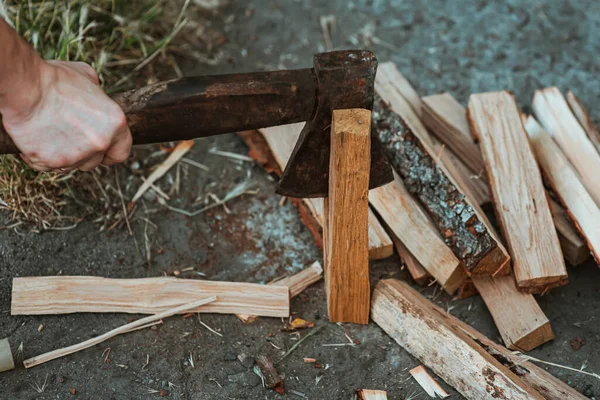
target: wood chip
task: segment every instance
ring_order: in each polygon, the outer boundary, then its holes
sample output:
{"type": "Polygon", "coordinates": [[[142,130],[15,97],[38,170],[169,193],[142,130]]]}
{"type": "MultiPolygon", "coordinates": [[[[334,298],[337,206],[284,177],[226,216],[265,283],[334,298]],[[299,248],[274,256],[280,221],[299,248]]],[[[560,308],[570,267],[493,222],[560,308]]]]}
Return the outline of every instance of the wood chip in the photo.
{"type": "Polygon", "coordinates": [[[423,389],[431,398],[445,398],[449,396],[449,395],[431,376],[422,365],[414,368],[409,371],[411,375],[423,389]]]}

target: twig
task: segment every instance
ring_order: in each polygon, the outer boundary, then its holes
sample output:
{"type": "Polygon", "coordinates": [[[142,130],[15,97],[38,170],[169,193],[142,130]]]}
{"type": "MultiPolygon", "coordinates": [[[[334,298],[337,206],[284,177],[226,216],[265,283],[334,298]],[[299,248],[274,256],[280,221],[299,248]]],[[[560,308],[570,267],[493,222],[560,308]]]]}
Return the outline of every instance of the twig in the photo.
{"type": "Polygon", "coordinates": [[[251,157],[231,152],[216,150],[217,149],[212,149],[208,152],[211,154],[220,156],[237,160],[241,161],[254,162],[254,161],[251,157]]]}
{"type": "Polygon", "coordinates": [[[124,325],[99,336],[77,344],[60,349],[55,350],[26,360],[23,363],[27,369],[54,359],[62,357],[93,346],[118,335],[132,331],[134,329],[144,326],[175,314],[207,304],[216,300],[217,296],[213,296],[204,299],[176,307],[166,311],[140,319],[131,323],[124,325]]]}
{"type": "Polygon", "coordinates": [[[562,365],[542,360],[535,358],[517,351],[512,352],[522,358],[526,361],[531,361],[540,363],[560,368],[576,372],[587,375],[592,376],[600,380],[600,375],[596,373],[587,372],[582,370],[562,365]]]}
{"type": "Polygon", "coordinates": [[[276,363],[277,364],[279,363],[292,353],[296,348],[308,338],[316,334],[322,327],[323,329],[323,325],[318,327],[314,328],[309,332],[302,338],[291,347],[276,363]]]}
{"type": "Polygon", "coordinates": [[[114,171],[115,173],[115,179],[118,192],[121,201],[123,212],[124,217],[127,225],[130,236],[134,236],[132,230],[127,211],[127,208],[123,196],[120,185],[118,171],[118,167],[115,167],[114,171]]]}
{"type": "Polygon", "coordinates": [[[200,315],[198,312],[198,322],[208,330],[213,333],[221,337],[223,337],[224,336],[220,333],[216,331],[202,321],[201,322],[200,315]]]}
{"type": "Polygon", "coordinates": [[[206,166],[200,163],[185,157],[182,157],[180,161],[190,165],[191,165],[208,172],[210,169],[206,166]]]}

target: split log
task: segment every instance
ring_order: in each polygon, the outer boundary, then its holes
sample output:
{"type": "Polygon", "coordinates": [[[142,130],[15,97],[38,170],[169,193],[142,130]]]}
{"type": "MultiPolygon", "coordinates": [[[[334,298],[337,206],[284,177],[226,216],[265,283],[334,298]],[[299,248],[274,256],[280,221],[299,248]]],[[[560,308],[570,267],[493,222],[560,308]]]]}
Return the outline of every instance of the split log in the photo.
{"type": "Polygon", "coordinates": [[[572,111],[587,134],[589,139],[594,145],[600,153],[600,133],[591,118],[588,112],[585,107],[581,101],[573,92],[569,91],[566,97],[569,105],[572,111]]]}
{"type": "Polygon", "coordinates": [[[12,354],[9,342],[7,338],[0,340],[0,373],[14,369],[14,363],[12,354]]]}
{"type": "Polygon", "coordinates": [[[154,314],[159,313],[201,297],[217,296],[217,300],[195,310],[187,310],[186,312],[237,314],[250,314],[274,317],[289,317],[289,291],[287,287],[246,283],[206,281],[166,277],[131,279],[116,279],[88,276],[50,276],[48,277],[26,277],[13,279],[11,315],[33,315],[78,313],[76,312],[154,314]]]}
{"type": "Polygon", "coordinates": [[[597,205],[600,206],[600,186],[598,182],[598,171],[600,171],[600,155],[571,111],[565,99],[559,89],[554,87],[535,91],[532,105],[535,115],[547,132],[550,133],[579,175],[583,184],[597,205]]]}
{"type": "MultiPolygon", "coordinates": [[[[301,123],[261,129],[260,134],[255,131],[250,131],[239,134],[250,148],[249,155],[263,165],[268,172],[273,172],[280,176],[287,163],[304,124],[301,123]]],[[[322,249],[323,198],[308,198],[306,199],[290,199],[298,207],[303,222],[312,233],[318,246],[322,249]]],[[[369,229],[368,233],[369,243],[369,259],[374,260],[387,258],[393,254],[393,243],[371,210],[369,210],[369,229]]]]}
{"type": "Polygon", "coordinates": [[[538,167],[528,142],[527,135],[521,121],[519,109],[512,95],[507,92],[496,92],[471,95],[468,110],[468,118],[474,138],[479,141],[494,202],[495,211],[511,252],[517,286],[520,290],[530,293],[542,293],[550,288],[567,283],[567,274],[557,235],[553,225],[552,217],[538,167]]]}
{"type": "MultiPolygon", "coordinates": [[[[462,175],[470,178],[465,181],[473,194],[473,198],[482,207],[487,206],[491,201],[485,173],[485,167],[478,146],[473,143],[466,115],[466,110],[448,93],[429,96],[423,98],[423,122],[443,143],[454,151],[459,159],[470,165],[471,174],[465,171],[461,171],[462,175]]],[[[565,258],[572,265],[578,265],[589,258],[589,252],[585,244],[579,237],[573,225],[564,215],[564,211],[554,200],[549,199],[551,210],[557,210],[552,213],[554,222],[565,258]]],[[[459,164],[457,169],[461,170],[459,164]]]]}
{"type": "Polygon", "coordinates": [[[431,376],[424,367],[421,365],[414,368],[409,371],[411,375],[423,389],[431,398],[445,398],[449,396],[449,395],[431,376]]]}
{"type": "Polygon", "coordinates": [[[331,148],[329,170],[329,187],[328,196],[324,201],[324,249],[325,285],[329,318],[331,322],[347,322],[367,324],[369,320],[370,288],[368,254],[368,204],[371,136],[371,111],[363,109],[333,110],[331,130],[331,148]]]}
{"type": "Polygon", "coordinates": [[[145,327],[158,321],[176,314],[182,313],[186,313],[193,309],[197,309],[217,300],[216,296],[211,296],[200,300],[199,300],[170,309],[148,317],[142,318],[138,320],[119,327],[99,336],[92,338],[80,343],[46,353],[24,360],[23,363],[26,368],[30,368],[35,366],[94,346],[118,335],[136,330],[141,327],[145,327]]]}
{"type": "Polygon", "coordinates": [[[413,289],[400,288],[401,292],[406,292],[410,291],[415,293],[416,304],[430,309],[424,313],[435,319],[457,331],[464,333],[476,342],[481,348],[514,373],[526,383],[536,390],[547,400],[583,400],[586,398],[569,386],[541,368],[491,340],[481,333],[467,324],[416,293],[413,289]]]}
{"type": "Polygon", "coordinates": [[[463,265],[453,252],[448,248],[428,217],[415,200],[411,197],[400,178],[395,174],[394,182],[369,191],[369,200],[372,206],[393,232],[420,263],[436,280],[447,293],[451,294],[464,284],[467,276],[463,265]]]}
{"type": "Polygon", "coordinates": [[[400,345],[453,387],[467,399],[479,400],[503,398],[517,400],[544,399],[541,395],[529,386],[519,377],[488,353],[465,333],[452,327],[433,311],[433,305],[404,282],[389,279],[380,281],[376,286],[373,295],[371,313],[373,320],[400,345]]]}
{"type": "MultiPolygon", "coordinates": [[[[312,265],[294,275],[269,283],[269,285],[288,287],[290,299],[296,296],[306,289],[309,286],[319,281],[322,277],[323,270],[319,262],[315,261],[312,265]]],[[[255,321],[257,317],[256,315],[244,315],[238,314],[237,316],[243,323],[251,323],[255,321]]]]}
{"type": "Polygon", "coordinates": [[[397,253],[407,269],[413,280],[417,285],[422,286],[426,285],[432,280],[432,276],[428,273],[418,260],[414,257],[402,242],[391,229],[388,229],[388,233],[393,242],[397,253]]]}
{"type": "Polygon", "coordinates": [[[526,124],[526,128],[529,135],[530,142],[545,179],[567,211],[586,241],[596,261],[600,263],[600,210],[582,183],[565,156],[549,134],[545,131],[533,117],[528,117],[526,124]]]}
{"type": "Polygon", "coordinates": [[[361,389],[357,391],[358,399],[361,400],[387,400],[387,391],[377,390],[361,389]]]}
{"type": "Polygon", "coordinates": [[[410,105],[416,115],[419,119],[422,118],[423,111],[423,107],[421,99],[417,91],[413,87],[411,83],[400,73],[393,62],[385,62],[378,65],[377,78],[380,85],[394,88],[410,105]]]}
{"type": "Polygon", "coordinates": [[[377,99],[374,106],[373,117],[379,138],[394,168],[402,178],[409,193],[416,198],[430,215],[446,243],[463,263],[469,273],[480,274],[494,274],[507,270],[510,258],[501,243],[494,240],[472,206],[449,177],[444,167],[437,163],[430,148],[417,137],[406,125],[403,120],[386,105],[381,99],[377,99]]]}

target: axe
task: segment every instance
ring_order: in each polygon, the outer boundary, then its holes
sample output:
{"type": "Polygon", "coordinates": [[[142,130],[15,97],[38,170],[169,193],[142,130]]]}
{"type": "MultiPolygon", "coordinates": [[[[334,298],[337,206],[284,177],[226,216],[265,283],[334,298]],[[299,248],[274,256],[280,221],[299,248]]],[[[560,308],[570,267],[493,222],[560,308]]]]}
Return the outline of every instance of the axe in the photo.
{"type": "MultiPolygon", "coordinates": [[[[154,84],[143,88],[117,94],[113,98],[125,112],[134,144],[143,144],[192,139],[233,132],[307,121],[281,178],[277,190],[278,194],[293,197],[326,197],[328,192],[330,144],[330,128],[333,109],[357,108],[372,109],[377,61],[370,51],[336,51],[314,55],[313,69],[304,69],[209,76],[188,77],[154,84]]],[[[369,188],[374,188],[393,181],[393,175],[374,130],[372,130],[371,163],[369,188]]],[[[0,122],[0,154],[15,154],[19,152],[0,122]]]]}

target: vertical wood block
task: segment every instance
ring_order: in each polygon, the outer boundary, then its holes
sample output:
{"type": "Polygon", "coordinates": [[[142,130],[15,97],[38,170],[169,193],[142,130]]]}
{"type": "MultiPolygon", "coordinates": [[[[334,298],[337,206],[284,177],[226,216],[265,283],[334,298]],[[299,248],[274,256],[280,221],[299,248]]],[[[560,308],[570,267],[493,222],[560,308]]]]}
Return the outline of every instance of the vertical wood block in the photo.
{"type": "Polygon", "coordinates": [[[347,110],[334,110],[331,129],[331,144],[329,180],[329,197],[325,200],[324,247],[326,290],[329,317],[332,322],[349,322],[367,324],[369,319],[370,297],[368,254],[368,188],[370,168],[370,141],[371,111],[363,109],[349,109],[347,110]]]}

